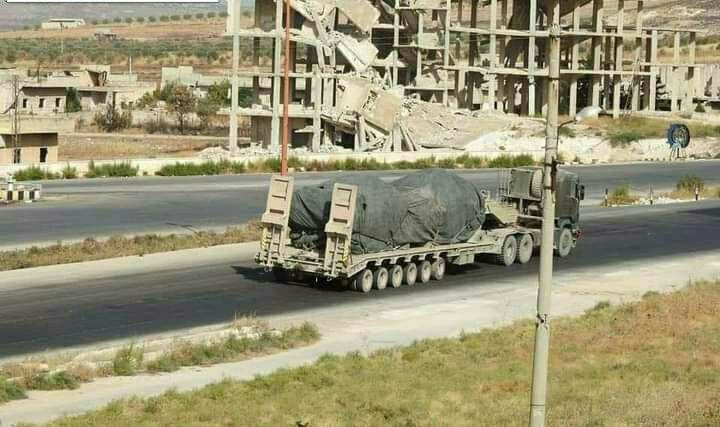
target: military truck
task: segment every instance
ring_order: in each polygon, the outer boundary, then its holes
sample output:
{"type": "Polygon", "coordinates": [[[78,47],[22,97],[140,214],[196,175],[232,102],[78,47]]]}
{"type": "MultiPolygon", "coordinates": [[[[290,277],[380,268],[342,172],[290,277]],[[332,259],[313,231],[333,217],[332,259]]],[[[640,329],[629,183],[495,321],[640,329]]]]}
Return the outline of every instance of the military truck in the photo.
{"type": "MultiPolygon", "coordinates": [[[[326,239],[324,248],[314,249],[294,247],[289,238],[289,220],[294,182],[292,177],[275,175],[271,179],[266,209],[261,219],[262,233],[259,251],[255,258],[257,263],[273,273],[278,282],[312,280],[317,283],[337,283],[356,291],[367,293],[373,289],[382,290],[389,286],[394,288],[443,279],[448,265],[464,265],[486,260],[505,266],[528,263],[540,243],[542,216],[542,169],[537,167],[512,168],[500,179],[494,199],[485,191],[485,222],[468,240],[460,243],[442,244],[428,243],[422,246],[400,247],[373,253],[352,254],[351,243],[358,190],[357,186],[334,183],[328,221],[324,229],[326,239]]],[[[555,253],[559,258],[569,255],[580,237],[579,206],[584,197],[584,188],[576,174],[558,170],[554,181],[556,188],[555,253]]]]}

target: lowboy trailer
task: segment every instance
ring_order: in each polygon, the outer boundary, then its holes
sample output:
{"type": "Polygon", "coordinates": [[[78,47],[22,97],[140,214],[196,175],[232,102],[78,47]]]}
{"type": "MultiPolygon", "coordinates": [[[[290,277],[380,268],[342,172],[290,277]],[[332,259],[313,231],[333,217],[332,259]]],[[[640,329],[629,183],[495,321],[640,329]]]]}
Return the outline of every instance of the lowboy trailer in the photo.
{"type": "MultiPolygon", "coordinates": [[[[501,182],[495,199],[485,198],[485,222],[466,242],[446,244],[429,243],[423,246],[403,247],[371,253],[351,254],[351,243],[358,187],[337,182],[333,189],[329,217],[325,230],[326,239],[324,249],[304,249],[291,246],[289,220],[294,181],[292,177],[275,175],[271,179],[266,209],[261,219],[262,233],[259,251],[255,258],[258,264],[273,272],[277,281],[310,278],[320,283],[336,282],[360,292],[409,285],[443,279],[447,265],[466,265],[481,259],[507,266],[529,262],[540,243],[542,202],[542,171],[539,167],[513,168],[501,182]]],[[[584,187],[579,182],[577,175],[563,171],[558,171],[555,182],[557,192],[555,230],[555,254],[560,257],[567,257],[575,246],[580,235],[579,221],[579,205],[584,196],[584,187]]]]}

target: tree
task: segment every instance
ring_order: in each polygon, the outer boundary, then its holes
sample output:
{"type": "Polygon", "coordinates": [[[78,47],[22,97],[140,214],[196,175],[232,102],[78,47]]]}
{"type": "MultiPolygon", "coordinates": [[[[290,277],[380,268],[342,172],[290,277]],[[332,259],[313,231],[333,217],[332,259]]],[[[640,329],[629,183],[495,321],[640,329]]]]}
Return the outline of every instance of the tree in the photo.
{"type": "Polygon", "coordinates": [[[115,17],[113,20],[114,23],[121,23],[122,21],[123,20],[119,17],[115,17]]]}
{"type": "Polygon", "coordinates": [[[188,116],[197,111],[197,99],[190,89],[186,86],[177,85],[173,88],[168,101],[168,107],[169,111],[175,114],[177,121],[180,133],[184,135],[188,117],[188,116]]]}
{"type": "Polygon", "coordinates": [[[180,20],[180,16],[178,15],[171,15],[170,18],[172,21],[178,21],[180,20]]]}
{"type": "Polygon", "coordinates": [[[106,25],[109,24],[110,21],[107,19],[103,19],[102,22],[102,24],[106,25]]]}
{"type": "Polygon", "coordinates": [[[214,12],[208,12],[206,15],[208,19],[214,18],[216,17],[216,13],[214,12]]]}
{"type": "Polygon", "coordinates": [[[224,18],[228,17],[228,13],[225,11],[223,11],[219,13],[219,16],[223,18],[224,18]]]}
{"type": "Polygon", "coordinates": [[[113,132],[120,129],[129,128],[132,124],[132,112],[128,110],[120,112],[115,108],[114,104],[110,103],[104,109],[97,112],[94,118],[94,124],[106,132],[113,132]]]}
{"type": "Polygon", "coordinates": [[[169,21],[169,17],[165,15],[161,15],[163,16],[160,16],[159,20],[162,22],[167,22],[169,21]]]}
{"type": "Polygon", "coordinates": [[[136,20],[138,23],[143,23],[145,22],[145,18],[141,16],[142,17],[137,17],[136,20]]]}
{"type": "Polygon", "coordinates": [[[132,17],[129,17],[125,18],[125,23],[130,24],[134,21],[132,17]]]}
{"type": "Polygon", "coordinates": [[[190,14],[185,14],[184,16],[183,14],[183,19],[186,20],[190,20],[194,17],[190,14]]]}
{"type": "Polygon", "coordinates": [[[78,112],[82,110],[79,94],[75,88],[68,88],[66,92],[66,100],[65,113],[71,113],[78,112]]]}
{"type": "Polygon", "coordinates": [[[150,16],[149,18],[148,16],[148,21],[152,23],[156,22],[157,20],[158,19],[154,16],[150,16]]]}
{"type": "Polygon", "coordinates": [[[196,19],[202,19],[206,16],[202,13],[198,13],[195,15],[196,19]]]}

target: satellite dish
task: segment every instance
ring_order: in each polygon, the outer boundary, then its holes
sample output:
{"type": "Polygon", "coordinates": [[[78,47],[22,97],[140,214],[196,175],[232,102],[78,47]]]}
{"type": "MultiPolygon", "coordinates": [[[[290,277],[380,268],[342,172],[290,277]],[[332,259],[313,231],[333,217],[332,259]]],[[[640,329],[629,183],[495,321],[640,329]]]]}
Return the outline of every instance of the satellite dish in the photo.
{"type": "Polygon", "coordinates": [[[689,145],[691,137],[689,129],[686,125],[682,124],[673,124],[668,128],[667,135],[667,143],[671,146],[678,145],[683,148],[687,148],[689,145]]]}

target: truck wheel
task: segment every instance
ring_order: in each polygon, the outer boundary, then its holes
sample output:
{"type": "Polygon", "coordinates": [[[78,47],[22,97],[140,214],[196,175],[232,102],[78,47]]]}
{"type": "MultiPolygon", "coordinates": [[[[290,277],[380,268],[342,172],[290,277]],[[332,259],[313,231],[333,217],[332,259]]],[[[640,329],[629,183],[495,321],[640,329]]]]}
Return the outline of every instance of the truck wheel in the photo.
{"type": "Polygon", "coordinates": [[[507,236],[504,241],[501,249],[501,253],[496,255],[496,263],[500,265],[508,266],[512,265],[515,261],[517,256],[517,239],[513,236],[507,236]]]}
{"type": "Polygon", "coordinates": [[[518,247],[517,262],[521,264],[525,264],[531,260],[533,252],[534,246],[533,239],[530,234],[523,234],[518,237],[518,247]]]}
{"type": "Polygon", "coordinates": [[[417,265],[412,262],[408,262],[403,268],[403,275],[404,281],[408,286],[412,286],[416,283],[417,277],[417,265]]]}
{"type": "Polygon", "coordinates": [[[573,245],[573,237],[570,228],[564,227],[561,231],[558,240],[558,244],[555,253],[558,257],[563,258],[567,257],[570,253],[572,249],[573,245]]]}
{"type": "Polygon", "coordinates": [[[402,285],[403,279],[403,269],[401,265],[395,264],[397,265],[392,266],[389,272],[389,279],[390,285],[394,288],[398,288],[402,285]]]}
{"type": "Polygon", "coordinates": [[[435,280],[443,280],[446,269],[446,263],[444,257],[437,257],[432,264],[432,278],[435,280]]]}
{"type": "Polygon", "coordinates": [[[373,282],[374,280],[372,270],[366,269],[359,273],[356,277],[356,282],[355,284],[356,290],[361,292],[366,293],[370,292],[373,286],[373,282]]]}
{"type": "Polygon", "coordinates": [[[373,286],[375,289],[382,290],[387,287],[388,279],[388,270],[384,267],[379,267],[374,270],[373,276],[373,286]]]}
{"type": "Polygon", "coordinates": [[[430,281],[432,274],[432,265],[428,260],[423,260],[419,266],[419,277],[420,283],[426,283],[430,281]]]}

